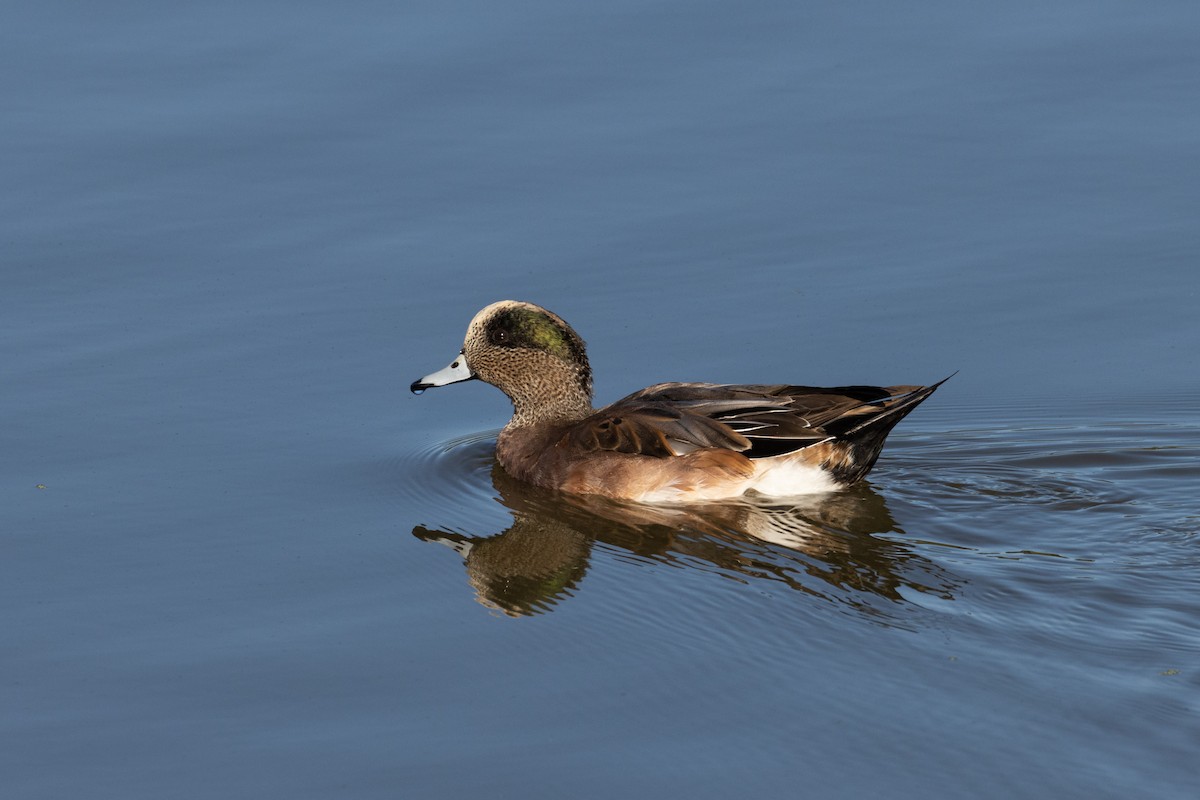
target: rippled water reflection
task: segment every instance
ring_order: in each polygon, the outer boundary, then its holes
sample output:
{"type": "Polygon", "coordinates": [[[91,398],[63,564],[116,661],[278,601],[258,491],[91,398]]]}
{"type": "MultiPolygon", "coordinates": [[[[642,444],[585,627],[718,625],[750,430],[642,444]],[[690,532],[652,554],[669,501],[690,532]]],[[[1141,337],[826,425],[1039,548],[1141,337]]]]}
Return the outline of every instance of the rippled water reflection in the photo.
{"type": "Polygon", "coordinates": [[[417,526],[412,533],[420,538],[451,545],[465,560],[468,576],[480,602],[515,616],[542,611],[574,594],[587,569],[591,549],[598,545],[632,558],[709,572],[748,583],[761,581],[845,604],[868,613],[885,614],[884,607],[870,603],[871,595],[894,602],[903,601],[900,586],[950,599],[954,581],[898,543],[872,537],[871,533],[890,532],[896,527],[881,496],[864,487],[796,505],[726,502],[694,507],[657,507],[551,493],[513,481],[497,464],[490,473],[498,498],[512,513],[513,526],[497,534],[469,535],[417,526]]]}
{"type": "MultiPolygon", "coordinates": [[[[625,562],[654,561],[777,588],[783,587],[882,619],[906,620],[896,607],[925,596],[950,601],[973,579],[1023,582],[1021,561],[1038,562],[1037,581],[1056,571],[1065,582],[1083,576],[1115,593],[1132,578],[1100,565],[1130,563],[1139,542],[1185,543],[1197,535],[1198,519],[1193,497],[1161,497],[1156,482],[1200,481],[1200,432],[1192,425],[1167,422],[1126,427],[1103,421],[1094,425],[1005,426],[895,435],[870,485],[784,504],[748,500],[683,508],[631,504],[545,492],[512,480],[491,459],[492,438],[486,434],[453,440],[418,457],[412,488],[456,504],[497,499],[513,517],[507,530],[493,530],[489,519],[468,523],[465,530],[442,530],[434,520],[412,531],[421,539],[449,544],[465,559],[468,579],[480,602],[515,616],[548,610],[581,590],[593,547],[606,547],[629,557],[625,562]]],[[[1157,557],[1186,570],[1190,559],[1165,551],[1157,557]]],[[[1145,567],[1147,553],[1135,557],[1145,567]]]]}
{"type": "MultiPolygon", "coordinates": [[[[1200,485],[1200,427],[1185,414],[1127,423],[1095,416],[1064,424],[1040,418],[1005,425],[997,411],[957,407],[895,431],[867,485],[792,505],[737,502],[691,508],[665,508],[559,495],[515,483],[492,463],[490,434],[460,439],[413,456],[412,471],[440,474],[440,489],[426,483],[425,509],[474,507],[474,515],[451,527],[432,509],[412,531],[418,538],[452,547],[437,569],[463,574],[461,591],[498,615],[516,617],[561,612],[577,602],[599,611],[580,633],[588,637],[606,632],[678,646],[695,658],[707,684],[720,679],[711,673],[744,651],[755,654],[751,672],[776,676],[771,696],[788,697],[789,667],[803,650],[805,668],[871,676],[835,695],[797,701],[806,714],[837,719],[897,742],[921,719],[946,717],[944,750],[966,747],[954,733],[979,719],[1002,720],[995,734],[978,733],[976,759],[1017,758],[1058,796],[1070,796],[1099,752],[1137,753],[1138,765],[1155,764],[1152,782],[1172,796],[1189,782],[1187,763],[1200,737],[1200,676],[1195,669],[1200,648],[1196,587],[1200,585],[1200,507],[1187,487],[1200,485]],[[679,608],[696,612],[697,621],[679,626],[679,608]],[[1030,747],[1047,754],[1030,762],[1030,747]]],[[[593,668],[602,672],[627,662],[627,654],[604,653],[593,668]]],[[[1122,757],[1110,762],[1123,782],[1138,770],[1122,757]]]]}

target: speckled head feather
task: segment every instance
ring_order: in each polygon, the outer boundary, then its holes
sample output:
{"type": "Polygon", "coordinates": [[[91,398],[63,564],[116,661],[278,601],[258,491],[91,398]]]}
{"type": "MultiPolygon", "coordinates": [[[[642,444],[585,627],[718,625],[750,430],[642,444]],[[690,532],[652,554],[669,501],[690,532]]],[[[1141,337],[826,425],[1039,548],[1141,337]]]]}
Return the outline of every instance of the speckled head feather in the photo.
{"type": "Polygon", "coordinates": [[[474,317],[468,327],[463,352],[470,367],[477,377],[500,388],[512,399],[519,420],[576,417],[591,411],[592,374],[583,339],[559,316],[534,304],[517,301],[500,301],[484,308],[474,317]]]}
{"type": "Polygon", "coordinates": [[[514,301],[493,304],[494,311],[481,322],[488,342],[494,346],[506,348],[521,348],[544,351],[579,369],[581,383],[586,393],[591,397],[592,387],[592,375],[586,352],[585,342],[562,318],[551,312],[531,304],[514,301]]]}

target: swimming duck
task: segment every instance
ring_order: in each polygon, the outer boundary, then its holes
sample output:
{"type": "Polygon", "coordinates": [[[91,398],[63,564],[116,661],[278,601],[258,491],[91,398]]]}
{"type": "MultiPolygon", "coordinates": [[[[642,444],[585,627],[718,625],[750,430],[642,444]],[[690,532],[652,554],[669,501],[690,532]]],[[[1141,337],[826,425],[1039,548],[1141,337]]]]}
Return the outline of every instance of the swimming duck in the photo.
{"type": "Polygon", "coordinates": [[[889,431],[946,380],[927,386],[849,386],[826,388],[786,385],[725,385],[705,383],[660,383],[636,392],[599,410],[592,407],[592,373],[583,339],[559,316],[531,302],[499,301],[484,308],[470,321],[462,350],[449,366],[411,383],[413,392],[478,378],[497,387],[511,399],[515,413],[497,438],[496,457],[503,468],[517,479],[546,488],[646,502],[684,503],[735,497],[751,491],[772,497],[834,491],[860,480],[874,465],[889,431]]]}

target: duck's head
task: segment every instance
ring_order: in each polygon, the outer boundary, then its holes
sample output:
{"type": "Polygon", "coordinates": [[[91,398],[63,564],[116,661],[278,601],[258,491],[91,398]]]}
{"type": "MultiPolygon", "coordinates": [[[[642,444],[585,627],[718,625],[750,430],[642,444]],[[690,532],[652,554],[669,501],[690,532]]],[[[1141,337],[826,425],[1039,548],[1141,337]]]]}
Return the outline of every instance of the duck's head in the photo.
{"type": "Polygon", "coordinates": [[[518,414],[534,414],[540,417],[577,412],[579,408],[590,409],[592,378],[584,341],[561,317],[535,304],[516,301],[500,301],[486,307],[477,313],[468,326],[463,348],[449,366],[415,381],[410,388],[416,394],[429,388],[478,378],[497,387],[510,397],[518,414]]]}

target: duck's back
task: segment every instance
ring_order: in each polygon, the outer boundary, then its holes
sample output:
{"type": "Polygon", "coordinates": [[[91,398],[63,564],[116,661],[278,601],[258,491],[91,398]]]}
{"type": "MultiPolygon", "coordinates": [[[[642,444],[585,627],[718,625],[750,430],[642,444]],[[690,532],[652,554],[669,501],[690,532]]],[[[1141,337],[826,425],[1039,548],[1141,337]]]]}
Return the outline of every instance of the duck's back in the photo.
{"type": "Polygon", "coordinates": [[[785,385],[731,385],[665,382],[636,392],[582,419],[500,437],[497,454],[505,468],[517,477],[549,488],[655,502],[683,502],[731,497],[752,490],[769,495],[794,495],[833,490],[861,479],[874,466],[889,430],[940,385],[925,386],[850,386],[826,388],[785,385]]]}

